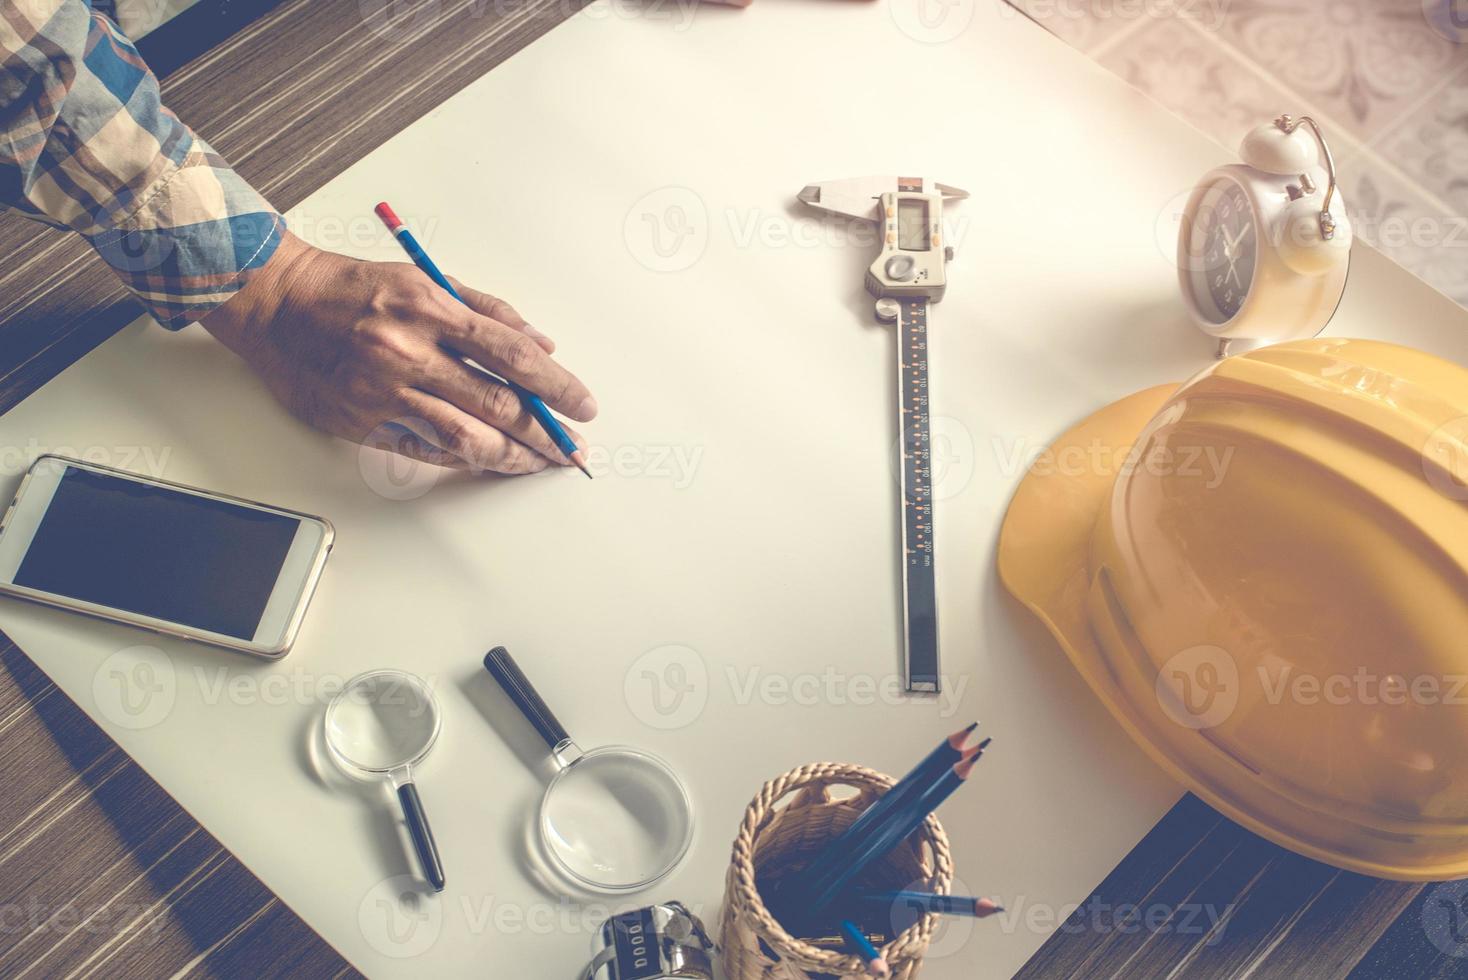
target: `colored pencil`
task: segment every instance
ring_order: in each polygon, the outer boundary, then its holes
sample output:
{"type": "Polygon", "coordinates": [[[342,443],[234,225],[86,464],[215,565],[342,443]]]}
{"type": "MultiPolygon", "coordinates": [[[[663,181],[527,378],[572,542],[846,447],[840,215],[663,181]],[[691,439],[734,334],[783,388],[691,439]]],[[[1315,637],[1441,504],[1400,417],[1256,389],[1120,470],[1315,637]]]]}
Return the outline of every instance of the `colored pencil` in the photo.
{"type": "Polygon", "coordinates": [[[861,891],[853,892],[853,898],[862,905],[890,908],[900,906],[925,913],[968,916],[982,918],[1005,910],[991,899],[941,894],[917,891],[902,890],[881,892],[861,891]]]}
{"type": "MultiPolygon", "coordinates": [[[[527,410],[562,452],[590,479],[591,475],[585,464],[584,455],[574,441],[538,395],[507,379],[499,379],[515,392],[527,410]]],[[[449,280],[439,269],[387,202],[380,202],[374,210],[418,268],[456,300],[468,306],[449,280]]]]}
{"type": "Polygon", "coordinates": [[[879,827],[896,808],[916,799],[940,778],[945,769],[963,757],[964,743],[977,726],[975,722],[955,732],[941,742],[910,771],[862,813],[854,823],[825,846],[801,873],[784,882],[779,890],[781,903],[798,907],[804,903],[803,896],[826,870],[843,865],[847,854],[860,848],[864,840],[879,827]]]}
{"type": "Polygon", "coordinates": [[[977,728],[978,723],[974,722],[952,734],[937,746],[920,762],[860,816],[843,835],[841,839],[857,840],[885,818],[887,813],[919,795],[939,777],[944,769],[962,757],[968,736],[977,728]]]}
{"type": "Polygon", "coordinates": [[[861,848],[847,855],[845,863],[826,870],[816,881],[810,896],[809,908],[816,914],[830,907],[849,883],[872,863],[897,846],[922,824],[925,818],[965,782],[982,753],[993,739],[987,738],[976,747],[966,751],[961,759],[955,763],[919,798],[893,812],[878,830],[864,841],[861,848]]]}
{"type": "Polygon", "coordinates": [[[889,967],[879,951],[875,948],[862,930],[849,920],[843,920],[840,924],[840,929],[852,952],[862,958],[866,965],[868,975],[878,977],[886,977],[890,975],[889,967]]]}

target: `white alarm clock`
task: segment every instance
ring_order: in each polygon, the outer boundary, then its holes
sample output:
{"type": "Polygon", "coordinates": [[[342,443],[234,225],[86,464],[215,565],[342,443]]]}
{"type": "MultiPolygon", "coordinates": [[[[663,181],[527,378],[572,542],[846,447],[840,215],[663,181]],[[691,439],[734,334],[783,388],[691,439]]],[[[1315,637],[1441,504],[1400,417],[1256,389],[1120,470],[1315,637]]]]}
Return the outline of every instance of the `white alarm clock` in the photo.
{"type": "Polygon", "coordinates": [[[1338,188],[1333,159],[1317,124],[1309,117],[1294,118],[1285,115],[1248,133],[1241,146],[1242,163],[1219,167],[1205,175],[1190,197],[1182,217],[1178,246],[1179,281],[1191,316],[1198,327],[1219,340],[1219,356],[1224,356],[1233,340],[1273,342],[1315,337],[1331,319],[1344,291],[1353,235],[1338,188]]]}

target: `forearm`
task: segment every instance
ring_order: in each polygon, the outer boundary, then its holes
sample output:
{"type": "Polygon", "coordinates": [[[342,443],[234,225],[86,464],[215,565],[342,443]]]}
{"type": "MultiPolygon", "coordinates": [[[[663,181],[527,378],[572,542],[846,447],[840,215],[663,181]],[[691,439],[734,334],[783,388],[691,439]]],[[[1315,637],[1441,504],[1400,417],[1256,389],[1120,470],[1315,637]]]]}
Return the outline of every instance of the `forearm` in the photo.
{"type": "Polygon", "coordinates": [[[84,0],[0,0],[0,204],[84,235],[112,269],[161,323],[175,328],[201,316],[232,297],[278,248],[285,224],[274,208],[162,104],[157,82],[129,41],[106,18],[92,12],[84,0]]]}

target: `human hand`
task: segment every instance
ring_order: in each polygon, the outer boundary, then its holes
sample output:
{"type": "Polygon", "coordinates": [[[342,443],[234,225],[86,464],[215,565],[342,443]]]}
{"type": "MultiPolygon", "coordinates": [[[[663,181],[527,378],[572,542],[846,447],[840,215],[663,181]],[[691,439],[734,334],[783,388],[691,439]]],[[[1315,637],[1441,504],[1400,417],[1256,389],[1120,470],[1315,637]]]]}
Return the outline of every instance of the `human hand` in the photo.
{"type": "MultiPolygon", "coordinates": [[[[301,420],[332,434],[360,443],[387,424],[406,430],[391,442],[398,453],[438,465],[508,474],[527,473],[570,463],[510,389],[464,362],[465,357],[541,396],[550,408],[576,421],[591,421],[598,408],[586,386],[552,359],[555,344],[528,324],[507,302],[453,282],[468,306],[462,306],[412,264],[365,262],[315,248],[288,232],[273,257],[235,296],[199,321],[215,337],[245,360],[262,378],[277,399],[301,420]]],[[[585,445],[580,435],[567,429],[579,447],[585,445]]]]}

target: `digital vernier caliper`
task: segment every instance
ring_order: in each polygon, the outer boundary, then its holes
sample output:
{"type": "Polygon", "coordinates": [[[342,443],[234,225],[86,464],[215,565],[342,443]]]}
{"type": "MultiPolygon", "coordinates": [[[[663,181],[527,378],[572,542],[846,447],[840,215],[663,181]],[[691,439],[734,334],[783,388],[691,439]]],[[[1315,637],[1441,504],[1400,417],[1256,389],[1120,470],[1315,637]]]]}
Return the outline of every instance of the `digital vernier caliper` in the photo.
{"type": "Polygon", "coordinates": [[[941,300],[946,286],[945,268],[954,251],[943,238],[943,203],[968,197],[967,192],[920,178],[868,177],[808,185],[798,195],[800,201],[820,209],[877,224],[882,250],[865,275],[865,286],[876,297],[875,312],[879,321],[898,325],[898,397],[901,439],[902,547],[907,691],[932,694],[940,691],[929,405],[927,318],[929,303],[941,300]]]}

